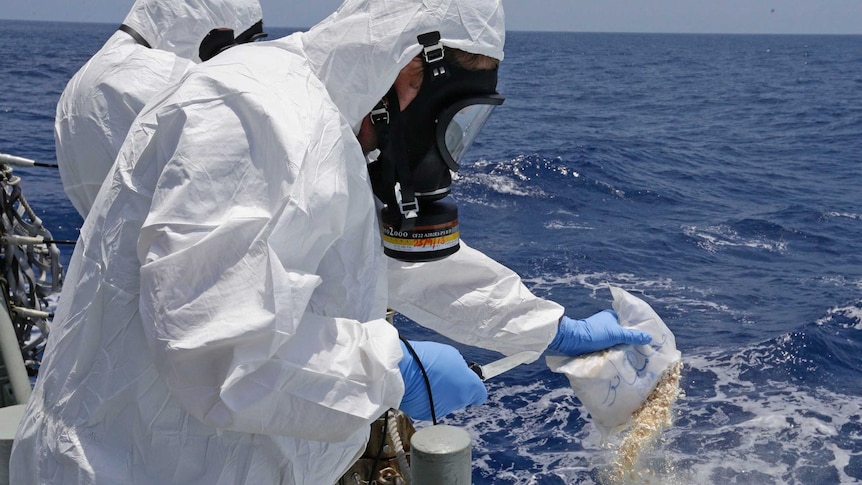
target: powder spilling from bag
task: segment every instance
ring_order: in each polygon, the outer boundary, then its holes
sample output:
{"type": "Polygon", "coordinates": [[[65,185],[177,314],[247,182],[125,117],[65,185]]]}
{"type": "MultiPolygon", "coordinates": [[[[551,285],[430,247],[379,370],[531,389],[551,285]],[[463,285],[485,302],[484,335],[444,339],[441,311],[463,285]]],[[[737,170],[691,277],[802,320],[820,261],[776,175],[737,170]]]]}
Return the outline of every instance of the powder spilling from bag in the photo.
{"type": "Polygon", "coordinates": [[[547,354],[546,361],[551,371],[565,374],[575,394],[589,414],[593,423],[601,432],[604,440],[621,440],[612,466],[602,471],[602,482],[615,483],[658,483],[670,485],[671,481],[665,470],[638,469],[639,462],[660,436],[662,431],[672,424],[673,406],[680,394],[679,383],[682,366],[681,353],[677,350],[674,335],[648,303],[620,288],[608,285],[614,300],[612,305],[622,327],[644,331],[651,335],[652,341],[646,345],[618,345],[603,351],[574,357],[547,354]],[[656,470],[661,476],[660,481],[655,482],[656,470]]]}
{"type": "Polygon", "coordinates": [[[682,362],[677,362],[668,368],[652,392],[637,410],[633,413],[631,425],[624,433],[618,449],[617,455],[609,472],[609,481],[614,484],[627,483],[648,483],[652,471],[645,469],[638,469],[638,463],[641,457],[652,448],[663,431],[672,425],[673,409],[674,404],[681,394],[679,384],[682,367],[682,362]]]}
{"type": "Polygon", "coordinates": [[[575,394],[590,415],[594,425],[608,438],[630,428],[634,412],[642,407],[663,376],[669,373],[669,369],[681,361],[681,354],[676,348],[674,335],[648,303],[618,287],[609,286],[614,300],[612,305],[621,326],[649,333],[653,340],[647,345],[618,345],[603,351],[574,357],[554,355],[546,355],[546,361],[551,371],[565,374],[575,394]]]}

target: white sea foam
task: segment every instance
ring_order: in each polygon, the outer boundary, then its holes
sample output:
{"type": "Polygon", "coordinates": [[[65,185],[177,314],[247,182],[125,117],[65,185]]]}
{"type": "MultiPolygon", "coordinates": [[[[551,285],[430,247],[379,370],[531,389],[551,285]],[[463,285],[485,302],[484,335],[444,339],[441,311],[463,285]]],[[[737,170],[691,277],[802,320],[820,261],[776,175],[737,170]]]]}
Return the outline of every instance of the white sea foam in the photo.
{"type": "MultiPolygon", "coordinates": [[[[857,461],[862,453],[853,450],[862,438],[862,401],[856,396],[838,394],[823,388],[807,389],[790,382],[754,382],[747,380],[744,371],[750,367],[752,348],[730,356],[714,352],[685,356],[682,383],[688,395],[677,402],[675,424],[664,433],[661,440],[644,459],[643,483],[669,484],[712,483],[762,484],[849,483],[858,478],[858,470],[849,474],[847,468],[854,455],[857,461]]],[[[564,383],[550,379],[517,386],[490,385],[489,403],[459,412],[449,424],[464,426],[474,438],[474,466],[485,478],[475,484],[523,484],[544,483],[552,477],[558,477],[566,483],[606,484],[615,454],[614,443],[603,445],[601,436],[564,383]]]]}
{"type": "Polygon", "coordinates": [[[577,285],[591,290],[592,296],[596,297],[598,293],[602,292],[602,298],[606,297],[608,282],[623,287],[631,292],[646,293],[651,289],[658,289],[664,291],[678,288],[670,278],[654,280],[645,278],[629,273],[597,272],[589,273],[565,273],[557,275],[545,275],[538,277],[524,279],[528,286],[537,289],[540,293],[549,289],[559,287],[569,287],[577,285]]]}
{"type": "Polygon", "coordinates": [[[562,217],[567,218],[576,218],[581,216],[577,212],[568,209],[557,207],[557,208],[549,212],[549,215],[553,215],[562,217]]]}
{"type": "MultiPolygon", "coordinates": [[[[720,350],[683,355],[684,369],[681,384],[686,395],[676,403],[675,424],[663,433],[660,442],[644,456],[638,483],[671,484],[771,484],[850,483],[859,480],[862,436],[862,400],[857,396],[838,393],[810,383],[752,377],[751,369],[806,368],[806,357],[790,351],[776,351],[776,347],[790,348],[791,333],[768,344],[751,345],[731,354],[720,350]]],[[[610,484],[618,442],[603,443],[602,437],[564,381],[545,375],[542,379],[514,386],[490,385],[489,403],[460,412],[456,419],[475,437],[474,466],[484,478],[475,480],[475,484],[527,484],[552,483],[558,479],[566,483],[610,484]]],[[[624,273],[592,273],[533,279],[531,284],[550,288],[579,284],[596,292],[610,281],[648,293],[652,290],[673,294],[681,288],[670,279],[650,280],[624,273]]],[[[862,330],[862,301],[854,305],[832,309],[822,323],[835,319],[843,326],[862,330]]],[[[710,303],[693,298],[680,303],[691,307],[710,303]]]]}
{"type": "Polygon", "coordinates": [[[740,236],[737,231],[725,225],[717,225],[704,228],[699,228],[696,226],[682,226],[683,234],[698,241],[698,246],[707,251],[714,253],[726,247],[741,247],[764,250],[771,252],[784,253],[787,249],[787,243],[783,241],[770,240],[765,238],[749,237],[740,236]]]}
{"type": "Polygon", "coordinates": [[[855,213],[839,212],[832,211],[827,213],[827,216],[831,217],[842,218],[847,218],[855,220],[862,220],[862,214],[855,213]]]}
{"type": "Polygon", "coordinates": [[[824,325],[833,322],[838,316],[843,317],[842,320],[846,318],[850,322],[842,322],[838,324],[844,328],[851,328],[859,330],[862,330],[862,300],[855,306],[850,306],[831,308],[826,316],[816,321],[816,325],[824,325]]]}
{"type": "Polygon", "coordinates": [[[709,300],[708,291],[679,284],[670,278],[654,279],[646,278],[630,273],[596,272],[580,273],[563,274],[552,276],[548,275],[523,279],[529,288],[540,294],[546,294],[553,289],[577,286],[589,289],[593,298],[606,299],[608,284],[622,287],[631,292],[641,294],[648,298],[661,302],[665,307],[676,310],[683,310],[688,313],[713,313],[717,312],[726,314],[735,319],[746,320],[745,315],[724,305],[709,300]],[[659,299],[655,298],[656,293],[663,296],[659,299]]]}
{"type": "Polygon", "coordinates": [[[854,286],[859,289],[862,289],[862,279],[847,278],[847,276],[838,274],[829,274],[815,277],[803,278],[802,282],[806,284],[811,282],[823,284],[823,283],[837,287],[854,286]]]}
{"type": "Polygon", "coordinates": [[[592,230],[596,229],[593,226],[585,224],[580,224],[576,223],[557,220],[550,220],[544,224],[544,228],[551,230],[592,230]]]}
{"type": "Polygon", "coordinates": [[[515,179],[508,175],[492,174],[471,174],[471,175],[461,175],[461,182],[463,183],[480,185],[494,192],[501,194],[529,197],[544,197],[545,193],[537,186],[531,186],[527,184],[528,180],[522,179],[515,179]]]}
{"type": "Polygon", "coordinates": [[[534,181],[529,169],[541,168],[541,173],[557,174],[563,177],[579,178],[580,174],[560,163],[559,159],[554,160],[542,159],[533,161],[523,154],[513,159],[497,162],[493,162],[483,159],[474,162],[471,167],[476,170],[462,170],[456,173],[456,179],[466,182],[484,186],[495,192],[512,195],[535,197],[542,197],[546,195],[540,187],[544,182],[540,180],[534,181]],[[486,173],[491,166],[490,173],[486,173]]]}
{"type": "Polygon", "coordinates": [[[544,223],[544,228],[551,230],[595,230],[594,226],[585,222],[575,222],[579,220],[580,216],[577,212],[561,208],[557,208],[548,214],[549,217],[556,217],[544,223]]]}
{"type": "Polygon", "coordinates": [[[458,194],[457,199],[458,203],[463,203],[486,207],[496,210],[500,210],[509,207],[510,203],[500,198],[483,198],[462,194],[458,194]]]}

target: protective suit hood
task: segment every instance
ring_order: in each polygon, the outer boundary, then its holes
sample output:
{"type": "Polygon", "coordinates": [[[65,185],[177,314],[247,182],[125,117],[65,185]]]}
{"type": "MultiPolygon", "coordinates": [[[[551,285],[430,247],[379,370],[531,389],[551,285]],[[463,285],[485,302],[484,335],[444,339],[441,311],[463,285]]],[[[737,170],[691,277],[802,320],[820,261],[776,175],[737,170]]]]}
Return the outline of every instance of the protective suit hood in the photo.
{"type": "Polygon", "coordinates": [[[232,28],[237,33],[243,31],[262,19],[262,8],[257,0],[189,0],[179,1],[137,0],[123,22],[135,30],[154,48],[171,52],[182,58],[189,59],[199,62],[198,49],[201,42],[210,30],[220,27],[232,28]]]}
{"type": "Polygon", "coordinates": [[[308,59],[311,68],[324,83],[333,101],[354,129],[358,131],[361,120],[387,92],[404,66],[422,50],[416,35],[439,30],[443,47],[449,47],[502,60],[505,35],[504,11],[500,0],[395,0],[383,2],[368,0],[347,0],[337,11],[306,32],[277,41],[280,46],[299,53],[308,59]]]}

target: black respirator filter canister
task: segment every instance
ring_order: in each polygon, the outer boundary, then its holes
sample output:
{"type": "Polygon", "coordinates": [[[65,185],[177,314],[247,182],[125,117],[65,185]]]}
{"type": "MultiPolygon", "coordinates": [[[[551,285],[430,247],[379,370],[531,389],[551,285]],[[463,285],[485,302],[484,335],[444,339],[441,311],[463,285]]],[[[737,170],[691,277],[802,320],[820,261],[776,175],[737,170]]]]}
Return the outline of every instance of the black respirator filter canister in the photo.
{"type": "Polygon", "coordinates": [[[381,218],[384,252],[388,256],[402,261],[413,262],[426,262],[444,258],[458,251],[460,243],[457,205],[446,200],[437,200],[432,202],[420,202],[419,216],[413,220],[412,227],[405,227],[402,223],[402,216],[397,207],[387,206],[382,209],[381,218]]]}

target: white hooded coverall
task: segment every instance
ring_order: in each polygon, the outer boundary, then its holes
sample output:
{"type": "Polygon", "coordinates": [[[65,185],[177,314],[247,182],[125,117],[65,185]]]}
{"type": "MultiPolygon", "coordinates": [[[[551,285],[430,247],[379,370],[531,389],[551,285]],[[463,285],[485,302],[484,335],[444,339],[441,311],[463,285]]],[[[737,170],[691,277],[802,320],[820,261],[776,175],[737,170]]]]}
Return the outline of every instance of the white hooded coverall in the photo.
{"type": "Polygon", "coordinates": [[[555,334],[562,307],[532,295],[515,274],[466,246],[447,260],[423,264],[386,263],[364,156],[354,133],[363,118],[391,86],[401,68],[421,51],[415,36],[439,29],[444,45],[501,59],[504,39],[503,10],[498,0],[351,0],[310,31],[270,42],[237,46],[198,66],[140,113],[81,232],[59,302],[42,367],[15,442],[12,459],[13,484],[332,484],[362,452],[372,420],[400,403],[404,389],[398,365],[402,356],[396,330],[384,320],[387,304],[452,338],[508,354],[527,349],[541,354],[555,334]]]}
{"type": "Polygon", "coordinates": [[[200,61],[198,54],[199,45],[209,31],[215,28],[229,27],[239,34],[263,18],[259,0],[137,0],[123,23],[131,27],[147,41],[151,48],[141,45],[126,32],[116,31],[105,44],[70,80],[61,95],[55,115],[55,136],[56,156],[65,193],[82,217],[86,217],[99,189],[115,159],[133,121],[146,103],[160,91],[179,80],[189,67],[200,61]]]}

